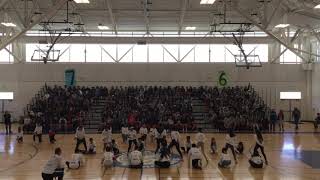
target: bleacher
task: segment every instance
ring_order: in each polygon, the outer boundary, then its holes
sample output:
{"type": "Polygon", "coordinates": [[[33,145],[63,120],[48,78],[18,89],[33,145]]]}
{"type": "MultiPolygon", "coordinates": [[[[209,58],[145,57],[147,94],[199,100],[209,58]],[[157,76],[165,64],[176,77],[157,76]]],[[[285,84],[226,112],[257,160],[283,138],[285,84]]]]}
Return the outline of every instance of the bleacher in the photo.
{"type": "Polygon", "coordinates": [[[151,126],[160,123],[165,126],[170,127],[167,123],[168,119],[173,119],[174,124],[193,124],[198,128],[202,128],[208,132],[216,132],[230,127],[241,130],[250,129],[252,124],[260,124],[261,128],[265,128],[268,122],[267,117],[268,108],[254,90],[251,86],[245,87],[226,88],[222,89],[205,87],[115,87],[108,88],[104,87],[74,87],[70,88],[58,87],[50,87],[44,86],[32,99],[25,110],[25,116],[31,117],[31,124],[25,127],[26,132],[31,132],[36,122],[44,123],[44,130],[47,131],[52,128],[57,132],[65,133],[72,132],[78,124],[82,123],[88,133],[96,133],[101,131],[106,124],[110,124],[115,132],[120,130],[121,124],[126,123],[130,114],[134,114],[136,119],[137,125],[144,124],[151,126]],[[225,104],[229,99],[225,100],[219,96],[229,96],[235,98],[248,104],[247,110],[240,106],[238,112],[237,107],[232,104],[225,104]],[[62,125],[59,120],[62,116],[66,118],[67,123],[62,125]],[[51,109],[60,104],[62,108],[51,109]],[[50,109],[45,109],[50,106],[50,109]],[[55,110],[59,111],[56,114],[55,110]],[[229,123],[228,121],[233,118],[229,123]],[[249,95],[254,97],[248,97],[249,95]]]}

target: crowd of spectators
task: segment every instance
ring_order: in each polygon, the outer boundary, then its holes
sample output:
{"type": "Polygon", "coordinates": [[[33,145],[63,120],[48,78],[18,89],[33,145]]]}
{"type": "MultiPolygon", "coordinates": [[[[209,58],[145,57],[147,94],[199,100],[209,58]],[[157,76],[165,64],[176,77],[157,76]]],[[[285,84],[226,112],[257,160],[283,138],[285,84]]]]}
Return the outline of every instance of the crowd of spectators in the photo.
{"type": "Polygon", "coordinates": [[[220,130],[232,127],[241,130],[251,128],[253,124],[258,124],[264,128],[268,109],[261,99],[250,85],[243,87],[229,87],[225,88],[209,87],[185,87],[181,86],[171,87],[152,86],[106,87],[67,87],[55,86],[53,87],[45,86],[39,96],[37,96],[29,107],[27,115],[32,125],[39,122],[44,124],[44,130],[48,131],[54,123],[60,128],[66,128],[72,130],[80,124],[90,119],[90,108],[94,102],[100,99],[105,101],[105,107],[102,118],[102,126],[108,125],[112,126],[114,130],[119,130],[122,125],[139,126],[144,125],[148,127],[156,127],[154,126],[185,128],[192,130],[196,128],[194,124],[193,109],[192,99],[196,99],[205,102],[208,108],[210,122],[215,128],[220,130]]]}

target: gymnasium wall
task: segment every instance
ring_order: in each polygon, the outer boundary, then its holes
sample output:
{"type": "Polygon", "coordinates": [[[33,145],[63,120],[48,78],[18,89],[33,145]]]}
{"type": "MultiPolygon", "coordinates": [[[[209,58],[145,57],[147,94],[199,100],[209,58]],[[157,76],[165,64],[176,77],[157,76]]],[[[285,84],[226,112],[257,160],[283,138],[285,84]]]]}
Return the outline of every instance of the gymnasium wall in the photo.
{"type": "MultiPolygon", "coordinates": [[[[31,64],[24,64],[0,65],[0,90],[15,91],[15,99],[11,102],[5,102],[6,109],[13,111],[15,117],[23,113],[23,109],[31,99],[45,83],[52,85],[57,84],[64,85],[64,69],[72,68],[76,70],[77,85],[100,86],[125,85],[150,85],[165,86],[169,85],[173,86],[177,85],[182,86],[215,86],[217,83],[219,71],[224,70],[228,75],[231,85],[246,85],[250,82],[257,90],[267,103],[274,108],[288,110],[288,102],[279,100],[279,91],[301,91],[303,96],[306,94],[306,74],[303,70],[300,65],[265,64],[260,68],[252,68],[248,70],[244,68],[236,68],[234,64],[219,64],[199,63],[195,64],[189,63],[156,64],[152,63],[146,64],[127,64],[123,63],[115,64],[31,64]]],[[[293,106],[300,107],[304,116],[305,112],[305,100],[293,102],[293,106]]]]}

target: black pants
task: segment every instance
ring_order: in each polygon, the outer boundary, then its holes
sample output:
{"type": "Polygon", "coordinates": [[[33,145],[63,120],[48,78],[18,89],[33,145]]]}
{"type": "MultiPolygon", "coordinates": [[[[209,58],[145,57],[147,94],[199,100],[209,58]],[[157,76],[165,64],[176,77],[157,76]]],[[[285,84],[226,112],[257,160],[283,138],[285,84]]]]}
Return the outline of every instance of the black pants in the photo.
{"type": "Polygon", "coordinates": [[[231,150],[235,161],[237,161],[236,156],[235,150],[233,145],[231,145],[227,143],[225,147],[226,147],[228,151],[229,147],[231,150]]]}
{"type": "Polygon", "coordinates": [[[11,121],[5,121],[6,134],[7,134],[11,133],[11,121]]]}
{"type": "Polygon", "coordinates": [[[79,145],[82,144],[84,145],[85,149],[85,151],[87,151],[87,147],[85,138],[81,139],[77,139],[77,142],[75,150],[76,151],[80,150],[79,149],[79,145]]]}
{"type": "Polygon", "coordinates": [[[196,169],[201,169],[202,168],[201,165],[201,160],[199,159],[193,159],[192,162],[192,167],[196,169]]]}
{"type": "Polygon", "coordinates": [[[163,139],[164,138],[156,138],[156,142],[157,144],[155,152],[156,154],[157,152],[160,148],[160,145],[163,139]]]}
{"type": "Polygon", "coordinates": [[[17,138],[18,143],[22,143],[23,141],[23,137],[19,137],[21,138],[17,138]]]}
{"type": "Polygon", "coordinates": [[[59,180],[63,180],[64,172],[63,174],[63,169],[61,169],[61,172],[55,172],[52,174],[48,174],[42,173],[41,176],[42,174],[42,179],[45,180],[52,180],[57,177],[58,179],[59,180]]]}
{"type": "Polygon", "coordinates": [[[169,168],[170,166],[170,162],[168,161],[155,161],[155,165],[159,167],[160,168],[169,168]]]}
{"type": "Polygon", "coordinates": [[[270,125],[270,131],[274,132],[275,130],[276,122],[271,122],[270,125]]]}
{"type": "Polygon", "coordinates": [[[55,143],[56,139],[55,141],[55,136],[53,135],[54,136],[49,136],[49,139],[50,143],[55,143]]]}
{"type": "Polygon", "coordinates": [[[147,134],[143,134],[141,137],[143,141],[146,141],[147,137],[147,134]]]}
{"type": "Polygon", "coordinates": [[[189,153],[189,150],[192,148],[188,147],[187,146],[187,150],[185,147],[181,147],[181,148],[184,152],[185,153],[189,153]]]}
{"type": "Polygon", "coordinates": [[[264,147],[260,145],[257,143],[256,144],[254,148],[254,152],[258,150],[259,148],[266,162],[267,164],[267,161],[268,163],[267,158],[264,151],[264,147]]]}
{"type": "Polygon", "coordinates": [[[180,149],[180,145],[179,142],[175,141],[177,140],[172,140],[171,143],[170,143],[168,148],[171,150],[172,147],[175,146],[178,152],[182,159],[183,159],[183,156],[180,149]]]}
{"type": "Polygon", "coordinates": [[[130,168],[134,168],[139,169],[143,167],[143,163],[142,163],[138,165],[130,165],[130,168]]]}
{"type": "Polygon", "coordinates": [[[262,168],[263,167],[263,163],[259,164],[254,163],[252,160],[249,160],[249,165],[250,163],[251,167],[256,168],[262,168]]]}
{"type": "Polygon", "coordinates": [[[129,145],[127,153],[128,152],[131,150],[131,149],[133,143],[136,147],[138,145],[137,142],[137,140],[136,139],[132,140],[129,140],[129,145]]]}
{"type": "Polygon", "coordinates": [[[33,137],[33,141],[36,141],[36,135],[38,137],[38,141],[41,142],[42,142],[42,134],[34,134],[33,137]]]}

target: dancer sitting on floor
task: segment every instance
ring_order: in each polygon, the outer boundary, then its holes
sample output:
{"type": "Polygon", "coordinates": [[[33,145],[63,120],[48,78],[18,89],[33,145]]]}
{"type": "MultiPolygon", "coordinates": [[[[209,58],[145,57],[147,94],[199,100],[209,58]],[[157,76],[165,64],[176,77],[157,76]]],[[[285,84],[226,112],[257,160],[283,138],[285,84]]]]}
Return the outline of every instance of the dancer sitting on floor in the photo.
{"type": "Polygon", "coordinates": [[[228,150],[225,146],[224,148],[222,148],[221,158],[218,164],[218,167],[222,168],[226,168],[230,167],[231,163],[231,159],[228,153],[228,150]]]}
{"type": "Polygon", "coordinates": [[[87,146],[85,136],[85,131],[83,126],[81,124],[76,130],[75,136],[76,142],[75,152],[79,152],[79,148],[80,144],[83,144],[85,149],[84,153],[87,152],[87,146]]]}
{"type": "Polygon", "coordinates": [[[81,165],[82,166],[83,165],[85,161],[84,162],[84,157],[82,153],[79,150],[77,151],[73,154],[72,155],[72,159],[70,161],[66,161],[66,164],[69,169],[79,169],[81,165]]]}
{"type": "Polygon", "coordinates": [[[114,159],[115,158],[113,153],[111,147],[107,146],[104,153],[101,163],[104,166],[102,167],[108,168],[113,167],[113,163],[114,159]]]}
{"type": "Polygon", "coordinates": [[[166,141],[162,141],[161,144],[160,153],[159,153],[160,155],[158,160],[156,162],[155,160],[155,165],[160,168],[169,168],[170,166],[170,151],[167,145],[167,142],[166,141]]]}
{"type": "Polygon", "coordinates": [[[90,138],[89,141],[88,150],[88,154],[96,154],[96,144],[94,140],[92,139],[94,138],[90,138]]]}
{"type": "Polygon", "coordinates": [[[188,154],[188,160],[189,158],[188,162],[189,162],[188,164],[190,168],[190,161],[192,165],[192,168],[197,169],[202,169],[202,157],[203,155],[200,150],[197,146],[196,144],[192,144],[192,146],[188,154]]]}
{"type": "Polygon", "coordinates": [[[249,160],[249,165],[250,163],[251,167],[256,168],[262,168],[264,163],[263,162],[263,161],[260,155],[259,156],[259,152],[257,150],[253,152],[250,159],[249,160]]]}
{"type": "Polygon", "coordinates": [[[135,147],[134,149],[136,149],[130,153],[129,156],[130,168],[142,168],[143,166],[143,157],[142,153],[137,149],[140,147],[136,146],[135,147]]]}

